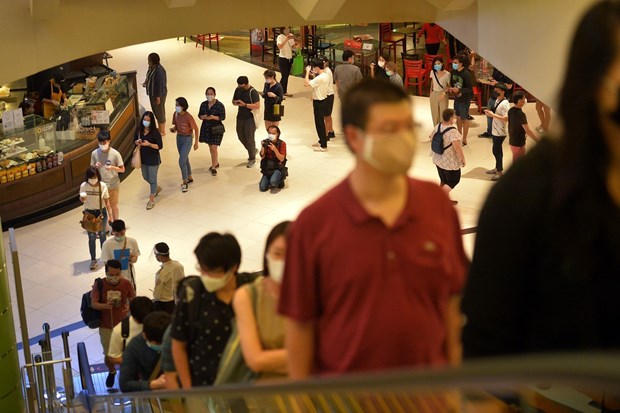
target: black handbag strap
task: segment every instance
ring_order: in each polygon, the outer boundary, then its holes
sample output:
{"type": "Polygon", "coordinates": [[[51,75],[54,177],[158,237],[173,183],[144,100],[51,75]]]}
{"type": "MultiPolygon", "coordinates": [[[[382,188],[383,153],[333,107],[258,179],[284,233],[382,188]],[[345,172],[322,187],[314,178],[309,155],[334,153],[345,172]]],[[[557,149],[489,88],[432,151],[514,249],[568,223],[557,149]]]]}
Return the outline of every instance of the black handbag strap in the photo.
{"type": "Polygon", "coordinates": [[[445,89],[441,84],[437,76],[437,74],[435,70],[433,70],[433,73],[438,85],[443,89],[445,89]]]}

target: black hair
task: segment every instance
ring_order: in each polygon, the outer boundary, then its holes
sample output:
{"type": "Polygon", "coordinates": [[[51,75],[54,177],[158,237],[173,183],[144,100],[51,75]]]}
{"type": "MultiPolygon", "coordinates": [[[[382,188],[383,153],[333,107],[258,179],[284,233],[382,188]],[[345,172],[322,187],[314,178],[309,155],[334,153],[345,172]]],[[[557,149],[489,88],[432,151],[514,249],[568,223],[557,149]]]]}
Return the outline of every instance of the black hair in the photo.
{"type": "Polygon", "coordinates": [[[397,103],[404,101],[409,102],[409,97],[402,87],[398,87],[393,83],[375,79],[366,79],[351,87],[345,94],[342,100],[341,109],[341,117],[343,126],[352,125],[365,130],[369,112],[371,107],[378,104],[397,103]]]}
{"type": "Polygon", "coordinates": [[[207,87],[207,90],[206,88],[205,94],[211,90],[212,92],[213,90],[213,94],[216,95],[216,91],[215,88],[210,86],[211,87],[207,87]]]}
{"type": "Polygon", "coordinates": [[[101,142],[111,140],[110,132],[107,130],[100,130],[100,131],[97,136],[98,141],[101,142]]]}
{"type": "Polygon", "coordinates": [[[266,256],[271,245],[279,236],[286,235],[289,227],[291,223],[290,221],[285,221],[280,223],[273,227],[268,236],[266,241],[265,248],[263,256],[263,275],[268,276],[269,274],[266,256]]]}
{"type": "Polygon", "coordinates": [[[382,54],[379,55],[379,58],[381,58],[385,61],[387,61],[385,62],[389,61],[389,56],[382,53],[382,54]]]}
{"type": "Polygon", "coordinates": [[[249,84],[249,80],[247,76],[239,76],[237,79],[237,84],[240,85],[244,85],[249,84]]]}
{"type": "Polygon", "coordinates": [[[110,224],[112,231],[116,232],[120,232],[126,229],[126,225],[124,221],[120,219],[116,219],[118,220],[115,220],[110,224]]]}
{"type": "Polygon", "coordinates": [[[267,78],[274,78],[275,80],[276,75],[275,71],[268,69],[264,71],[263,76],[267,78]]]}
{"type": "Polygon", "coordinates": [[[162,311],[153,311],[147,315],[144,319],[143,324],[143,331],[145,335],[147,340],[151,342],[162,343],[163,337],[166,330],[170,324],[172,320],[171,315],[166,312],[162,311]]]}
{"type": "MultiPolygon", "coordinates": [[[[444,62],[444,61],[442,57],[440,56],[436,56],[433,60],[433,67],[435,63],[436,62],[440,62],[443,66],[444,62]]],[[[434,71],[434,68],[433,69],[434,71]]]]}
{"type": "Polygon", "coordinates": [[[142,122],[146,116],[149,116],[150,118],[149,134],[153,133],[157,131],[158,133],[158,129],[156,119],[152,111],[146,111],[142,114],[138,127],[138,137],[140,137],[144,134],[144,130],[145,128],[142,122]]]}
{"type": "Polygon", "coordinates": [[[179,97],[175,99],[175,101],[178,105],[182,107],[184,111],[188,111],[187,110],[189,106],[187,101],[186,98],[182,97],[179,97]]]}
{"type": "Polygon", "coordinates": [[[143,296],[138,296],[131,300],[129,306],[130,314],[138,323],[143,324],[144,320],[147,315],[153,311],[153,302],[150,298],[143,296]]]}
{"type": "Polygon", "coordinates": [[[234,266],[239,266],[241,262],[241,249],[239,243],[233,235],[228,233],[222,234],[216,232],[212,232],[202,237],[195,249],[194,252],[200,266],[204,269],[210,270],[217,269],[221,269],[227,272],[234,266]]]}
{"type": "Polygon", "coordinates": [[[164,242],[160,242],[156,244],[155,245],[155,250],[157,253],[157,255],[164,255],[168,256],[170,252],[169,246],[165,243],[164,242]]]}
{"type": "Polygon", "coordinates": [[[156,53],[150,53],[148,56],[148,61],[149,61],[154,65],[156,65],[160,63],[160,56],[156,53]]]}
{"type": "Polygon", "coordinates": [[[513,103],[517,104],[519,101],[525,97],[525,94],[521,91],[517,91],[513,93],[512,99],[513,103]]]}
{"type": "Polygon", "coordinates": [[[311,65],[311,68],[320,68],[322,71],[324,68],[324,62],[320,59],[313,59],[310,65],[311,65]]]}
{"type": "Polygon", "coordinates": [[[111,259],[111,260],[106,261],[105,266],[105,272],[107,273],[110,267],[111,268],[117,269],[121,270],[122,268],[121,262],[115,259],[111,259]]]}
{"type": "Polygon", "coordinates": [[[446,122],[450,120],[455,114],[455,110],[450,108],[448,108],[444,110],[441,115],[443,120],[444,121],[446,122]]]}
{"type": "Polygon", "coordinates": [[[90,179],[96,176],[98,180],[101,181],[101,176],[99,171],[95,166],[91,166],[89,167],[88,167],[85,173],[84,183],[85,182],[86,182],[90,179]]]}
{"type": "Polygon", "coordinates": [[[470,60],[468,56],[466,54],[462,53],[459,53],[455,55],[453,60],[458,60],[458,62],[462,64],[463,68],[468,68],[470,64],[470,60]]]}
{"type": "Polygon", "coordinates": [[[60,83],[64,81],[65,81],[65,77],[63,73],[61,72],[57,72],[53,74],[53,80],[54,78],[55,82],[60,83]]]}
{"type": "Polygon", "coordinates": [[[344,63],[345,62],[349,60],[350,58],[354,56],[354,53],[350,50],[345,50],[342,55],[342,59],[344,63]]]}
{"type": "Polygon", "coordinates": [[[273,128],[276,129],[278,138],[280,137],[281,133],[281,132],[278,126],[276,125],[271,125],[267,128],[267,132],[268,131],[273,128]]]}

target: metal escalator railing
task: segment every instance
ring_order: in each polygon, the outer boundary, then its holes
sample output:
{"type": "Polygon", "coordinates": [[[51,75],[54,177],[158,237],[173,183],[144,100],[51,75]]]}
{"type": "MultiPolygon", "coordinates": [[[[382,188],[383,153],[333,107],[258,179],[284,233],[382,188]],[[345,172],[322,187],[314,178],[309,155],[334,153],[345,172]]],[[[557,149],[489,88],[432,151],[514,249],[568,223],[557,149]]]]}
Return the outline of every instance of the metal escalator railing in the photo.
{"type": "Polygon", "coordinates": [[[541,412],[611,412],[620,409],[620,353],[606,354],[567,354],[491,359],[469,362],[456,369],[399,370],[379,373],[316,378],[307,381],[270,383],[251,385],[246,384],[198,388],[187,391],[162,391],[90,396],[91,412],[187,412],[240,413],[244,412],[345,413],[445,413],[464,412],[468,413],[541,412]]]}

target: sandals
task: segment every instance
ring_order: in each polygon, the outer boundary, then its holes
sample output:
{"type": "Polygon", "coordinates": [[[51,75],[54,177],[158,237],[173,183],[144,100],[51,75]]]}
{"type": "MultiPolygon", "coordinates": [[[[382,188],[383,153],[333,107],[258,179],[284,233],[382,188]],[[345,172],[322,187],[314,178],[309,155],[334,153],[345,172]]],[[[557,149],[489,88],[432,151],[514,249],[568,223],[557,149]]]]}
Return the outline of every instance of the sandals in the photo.
{"type": "Polygon", "coordinates": [[[146,209],[148,210],[153,209],[153,208],[155,204],[155,202],[151,200],[149,200],[146,205],[146,209]]]}

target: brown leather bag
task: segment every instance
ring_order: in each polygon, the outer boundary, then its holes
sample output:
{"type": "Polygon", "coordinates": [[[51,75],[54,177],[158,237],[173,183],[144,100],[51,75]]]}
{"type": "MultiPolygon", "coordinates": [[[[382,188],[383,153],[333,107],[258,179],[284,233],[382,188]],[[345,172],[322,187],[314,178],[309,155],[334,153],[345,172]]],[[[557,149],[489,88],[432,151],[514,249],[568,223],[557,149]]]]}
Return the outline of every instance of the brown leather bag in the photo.
{"type": "Polygon", "coordinates": [[[87,211],[83,211],[83,218],[80,222],[82,228],[89,232],[100,232],[103,228],[103,214],[102,201],[101,184],[99,181],[99,196],[100,212],[99,216],[95,216],[95,215],[87,211]]]}

